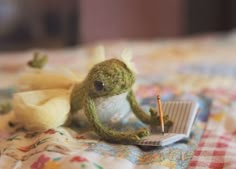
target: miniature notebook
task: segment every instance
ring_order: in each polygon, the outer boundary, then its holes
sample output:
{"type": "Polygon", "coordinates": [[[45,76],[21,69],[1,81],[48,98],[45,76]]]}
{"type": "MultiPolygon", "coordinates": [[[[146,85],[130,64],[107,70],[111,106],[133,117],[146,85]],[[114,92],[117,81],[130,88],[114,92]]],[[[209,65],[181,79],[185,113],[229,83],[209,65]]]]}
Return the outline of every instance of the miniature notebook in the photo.
{"type": "Polygon", "coordinates": [[[184,139],[188,139],[190,135],[191,129],[195,119],[198,109],[199,106],[197,102],[189,101],[169,101],[167,102],[163,102],[162,105],[163,110],[164,114],[169,116],[169,118],[173,123],[173,125],[169,128],[165,128],[165,132],[164,136],[161,132],[161,127],[151,127],[151,135],[143,138],[142,140],[137,143],[138,145],[153,146],[163,146],[171,144],[184,139]]]}

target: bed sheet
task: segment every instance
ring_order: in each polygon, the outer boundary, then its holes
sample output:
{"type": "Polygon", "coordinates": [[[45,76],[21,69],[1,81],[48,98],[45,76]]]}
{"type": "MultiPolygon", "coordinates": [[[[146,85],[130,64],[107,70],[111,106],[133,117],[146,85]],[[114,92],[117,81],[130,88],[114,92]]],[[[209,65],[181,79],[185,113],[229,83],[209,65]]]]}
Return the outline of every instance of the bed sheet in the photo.
{"type": "MultiPolygon", "coordinates": [[[[134,53],[134,60],[139,71],[137,81],[136,94],[144,109],[150,105],[155,106],[155,93],[160,92],[164,100],[175,99],[190,99],[198,101],[200,104],[201,110],[192,130],[191,138],[186,142],[181,142],[162,148],[151,148],[107,143],[101,140],[91,131],[76,131],[66,128],[62,128],[52,129],[37,135],[31,133],[19,132],[12,134],[7,125],[7,123],[12,114],[1,115],[0,122],[1,127],[0,136],[0,168],[6,169],[10,168],[19,169],[28,168],[32,169],[63,168],[125,168],[129,169],[154,168],[234,168],[235,164],[234,156],[236,155],[236,127],[235,112],[236,108],[234,102],[236,97],[235,78],[236,73],[235,62],[236,46],[235,33],[227,35],[209,36],[178,40],[135,41],[107,42],[104,43],[108,57],[119,56],[122,49],[128,47],[132,49],[134,53]]],[[[0,81],[1,79],[0,101],[10,100],[12,95],[15,91],[15,84],[18,74],[23,71],[25,64],[31,57],[33,51],[0,54],[0,81]]],[[[96,59],[90,56],[91,50],[91,46],[86,47],[61,50],[39,50],[47,53],[50,57],[50,66],[64,66],[69,67],[83,75],[87,72],[90,66],[94,64],[96,59]]],[[[130,128],[137,128],[143,125],[131,114],[126,117],[120,119],[118,124],[114,125],[118,130],[130,128]]]]}

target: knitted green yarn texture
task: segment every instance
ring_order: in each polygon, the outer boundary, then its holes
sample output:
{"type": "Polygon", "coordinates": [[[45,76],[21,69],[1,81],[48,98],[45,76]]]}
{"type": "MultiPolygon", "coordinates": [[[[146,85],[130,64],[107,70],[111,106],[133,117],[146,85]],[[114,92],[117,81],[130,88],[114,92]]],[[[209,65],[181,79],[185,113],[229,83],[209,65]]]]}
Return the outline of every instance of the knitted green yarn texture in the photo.
{"type": "Polygon", "coordinates": [[[111,59],[100,63],[96,65],[92,68],[84,82],[87,88],[88,88],[88,92],[89,96],[94,97],[92,98],[107,96],[112,96],[120,94],[130,90],[135,81],[135,76],[131,70],[121,61],[117,59],[111,59]],[[101,86],[98,85],[100,84],[101,86]]]}
{"type": "Polygon", "coordinates": [[[117,59],[110,59],[95,65],[90,71],[89,73],[83,82],[78,84],[75,84],[71,93],[71,111],[74,112],[81,109],[83,106],[85,95],[89,95],[92,98],[105,97],[117,95],[126,92],[130,90],[135,81],[135,76],[131,70],[121,61],[117,59]]]}
{"type": "Polygon", "coordinates": [[[134,91],[130,91],[128,95],[128,98],[127,98],[130,104],[131,108],[133,112],[143,123],[147,124],[151,124],[153,122],[151,116],[144,112],[143,111],[139,106],[135,98],[135,96],[133,92],[134,91]]]}
{"type": "Polygon", "coordinates": [[[108,97],[121,94],[125,92],[129,92],[131,89],[135,81],[135,76],[133,72],[127,67],[125,63],[117,59],[110,59],[95,65],[90,71],[88,75],[82,83],[74,85],[71,95],[71,112],[75,112],[83,108],[90,125],[91,125],[96,133],[105,140],[114,142],[125,143],[125,144],[134,143],[141,139],[143,137],[149,134],[148,130],[144,128],[134,132],[120,132],[109,129],[104,126],[101,122],[97,114],[96,110],[96,106],[93,100],[100,97],[108,97]]]}
{"type": "Polygon", "coordinates": [[[109,129],[103,126],[100,121],[98,117],[97,118],[95,103],[94,105],[93,99],[92,99],[89,97],[87,97],[85,104],[85,113],[90,123],[97,134],[105,140],[108,141],[114,142],[127,144],[131,144],[135,143],[141,139],[139,138],[141,138],[148,135],[150,133],[145,128],[137,130],[138,131],[132,132],[120,132],[109,129]]]}
{"type": "Polygon", "coordinates": [[[71,106],[71,113],[73,113],[83,108],[84,102],[86,91],[87,88],[84,87],[83,83],[76,83],[73,87],[70,98],[71,106]]]}

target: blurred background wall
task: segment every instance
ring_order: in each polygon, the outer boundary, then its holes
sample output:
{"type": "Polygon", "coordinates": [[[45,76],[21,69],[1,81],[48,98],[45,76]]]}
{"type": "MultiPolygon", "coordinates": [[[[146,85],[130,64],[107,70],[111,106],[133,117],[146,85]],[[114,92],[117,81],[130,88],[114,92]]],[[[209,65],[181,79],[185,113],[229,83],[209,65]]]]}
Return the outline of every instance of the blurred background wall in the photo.
{"type": "Polygon", "coordinates": [[[183,34],[183,25],[184,5],[183,0],[147,0],[149,1],[141,0],[121,0],[117,1],[107,0],[101,0],[97,1],[89,0],[80,0],[81,20],[81,30],[80,34],[81,40],[87,42],[102,39],[112,39],[125,37],[130,38],[151,38],[156,37],[177,36],[183,34]]]}
{"type": "Polygon", "coordinates": [[[236,0],[142,0],[51,0],[0,0],[0,50],[17,50],[35,47],[59,48],[93,42],[102,40],[131,39],[145,39],[164,38],[179,37],[202,33],[215,32],[223,32],[231,30],[236,26],[236,0]]]}

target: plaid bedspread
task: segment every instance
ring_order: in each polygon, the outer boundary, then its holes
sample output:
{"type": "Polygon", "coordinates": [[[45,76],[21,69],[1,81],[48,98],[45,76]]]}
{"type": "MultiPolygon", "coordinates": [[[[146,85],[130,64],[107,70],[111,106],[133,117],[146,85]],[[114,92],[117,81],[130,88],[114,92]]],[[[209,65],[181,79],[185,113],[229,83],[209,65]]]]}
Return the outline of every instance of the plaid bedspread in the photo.
{"type": "MultiPolygon", "coordinates": [[[[219,36],[208,36],[186,39],[162,41],[151,41],[104,43],[108,57],[114,57],[119,56],[123,48],[131,48],[134,53],[134,61],[136,64],[139,72],[137,80],[137,87],[136,94],[140,102],[144,109],[150,105],[155,106],[155,93],[160,92],[164,100],[181,99],[191,99],[199,102],[201,109],[193,128],[191,138],[186,142],[181,142],[162,148],[149,148],[106,143],[100,139],[92,131],[82,132],[64,128],[52,129],[35,136],[30,136],[26,133],[22,132],[11,134],[8,129],[7,123],[10,117],[1,114],[0,123],[0,168],[6,169],[11,168],[23,169],[28,168],[32,169],[67,168],[131,168],[139,169],[146,168],[232,168],[236,168],[235,156],[236,152],[236,90],[235,83],[236,69],[235,65],[236,57],[236,44],[235,33],[229,35],[219,36]]],[[[0,53],[0,102],[7,100],[11,100],[11,96],[15,91],[15,85],[18,74],[24,70],[25,64],[32,56],[33,51],[29,51],[12,53],[0,53]]],[[[48,54],[50,66],[65,66],[70,68],[82,75],[86,74],[90,66],[94,64],[96,58],[90,57],[91,47],[58,50],[40,50],[48,54]]],[[[133,118],[135,117],[131,114],[124,119],[120,119],[121,124],[116,126],[118,130],[140,127],[144,125],[133,118]]]]}

